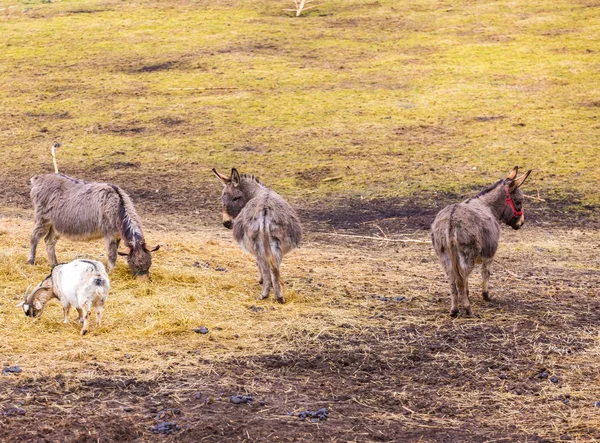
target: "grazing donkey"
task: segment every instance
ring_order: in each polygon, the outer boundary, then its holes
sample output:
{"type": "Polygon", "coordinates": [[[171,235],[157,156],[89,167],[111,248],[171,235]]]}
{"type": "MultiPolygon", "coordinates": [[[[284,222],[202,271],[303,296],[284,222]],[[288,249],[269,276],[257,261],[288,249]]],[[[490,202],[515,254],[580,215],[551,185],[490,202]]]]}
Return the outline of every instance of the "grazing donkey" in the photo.
{"type": "Polygon", "coordinates": [[[518,169],[516,165],[506,179],[502,179],[480,192],[474,197],[445,208],[438,213],[432,225],[432,240],[434,248],[440,259],[450,283],[451,291],[451,304],[450,315],[454,317],[458,314],[459,302],[465,310],[467,315],[471,315],[468,285],[468,278],[476,263],[482,263],[482,297],[489,302],[488,286],[490,267],[497,249],[500,233],[500,220],[517,230],[524,224],[524,217],[522,209],[523,194],[520,188],[532,171],[530,170],[517,178],[518,169]]]}
{"type": "Polygon", "coordinates": [[[158,250],[158,246],[151,250],[147,250],[140,219],[129,196],[118,186],[105,183],[90,183],[75,179],[62,174],[46,174],[32,177],[30,195],[35,208],[35,226],[31,236],[31,248],[28,260],[29,265],[35,263],[37,243],[44,236],[50,265],[55,266],[58,262],[55,251],[55,246],[60,236],[83,241],[104,238],[106,247],[109,273],[115,267],[119,244],[122,239],[129,249],[128,253],[118,253],[127,257],[128,264],[135,277],[148,276],[151,263],[151,252],[158,250]]]}
{"type": "Polygon", "coordinates": [[[89,325],[88,316],[94,306],[96,310],[96,318],[98,326],[100,326],[104,305],[106,301],[110,287],[109,278],[102,263],[94,260],[75,260],[68,263],[55,266],[51,274],[47,277],[29,294],[29,287],[25,290],[24,301],[17,306],[22,306],[26,315],[30,317],[40,317],[47,303],[53,298],[58,298],[63,307],[64,315],[64,323],[68,323],[68,316],[71,305],[79,312],[79,319],[82,324],[81,334],[85,335],[88,331],[89,325]]]}
{"type": "Polygon", "coordinates": [[[273,287],[276,300],[281,303],[285,301],[282,293],[283,283],[280,277],[279,266],[284,255],[298,246],[301,240],[302,231],[298,217],[294,209],[278,194],[262,184],[252,175],[241,174],[233,167],[230,177],[225,177],[213,169],[213,173],[220,179],[224,186],[221,199],[223,207],[223,225],[229,229],[233,229],[234,238],[238,242],[242,249],[255,256],[259,272],[259,283],[263,285],[260,299],[266,299],[273,287]]]}

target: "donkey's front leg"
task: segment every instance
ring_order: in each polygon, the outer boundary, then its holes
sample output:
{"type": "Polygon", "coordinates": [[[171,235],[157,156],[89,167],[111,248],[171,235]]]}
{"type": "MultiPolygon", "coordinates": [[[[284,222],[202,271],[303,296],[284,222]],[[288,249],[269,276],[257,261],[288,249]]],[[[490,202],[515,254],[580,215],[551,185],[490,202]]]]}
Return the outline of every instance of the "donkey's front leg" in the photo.
{"type": "Polygon", "coordinates": [[[116,264],[117,257],[119,245],[120,243],[120,239],[116,239],[113,237],[105,237],[105,242],[107,258],[107,264],[108,272],[111,272],[114,268],[116,264]]]}
{"type": "Polygon", "coordinates": [[[489,277],[490,279],[491,271],[490,273],[491,262],[487,263],[484,262],[482,265],[482,295],[484,300],[489,301],[490,301],[490,299],[488,289],[489,277]]]}

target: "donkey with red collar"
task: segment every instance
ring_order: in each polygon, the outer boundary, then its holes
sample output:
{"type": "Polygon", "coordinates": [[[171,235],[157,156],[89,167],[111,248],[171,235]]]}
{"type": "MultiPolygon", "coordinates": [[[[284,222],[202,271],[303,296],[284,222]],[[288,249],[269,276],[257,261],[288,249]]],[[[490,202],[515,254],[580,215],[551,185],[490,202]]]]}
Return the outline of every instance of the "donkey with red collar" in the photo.
{"type": "Polygon", "coordinates": [[[438,213],[432,225],[432,240],[435,251],[439,257],[450,283],[451,291],[451,304],[450,315],[454,317],[458,314],[460,304],[468,315],[472,315],[469,299],[468,278],[476,263],[482,265],[482,297],[489,302],[488,284],[491,264],[498,247],[501,221],[517,230],[523,225],[525,220],[522,208],[523,194],[520,188],[532,171],[528,171],[519,177],[517,165],[505,179],[501,179],[475,196],[460,203],[450,205],[438,213]]]}

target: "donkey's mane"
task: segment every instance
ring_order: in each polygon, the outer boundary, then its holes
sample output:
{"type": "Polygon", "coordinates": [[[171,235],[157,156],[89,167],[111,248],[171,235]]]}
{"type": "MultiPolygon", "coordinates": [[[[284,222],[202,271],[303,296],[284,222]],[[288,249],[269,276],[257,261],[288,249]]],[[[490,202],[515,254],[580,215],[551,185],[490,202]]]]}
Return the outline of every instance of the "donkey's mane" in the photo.
{"type": "Polygon", "coordinates": [[[121,233],[126,245],[132,249],[139,247],[145,248],[145,241],[140,227],[135,219],[133,219],[128,211],[129,199],[126,199],[119,187],[115,185],[110,185],[117,193],[120,199],[119,218],[121,233]]]}
{"type": "Polygon", "coordinates": [[[495,183],[488,187],[484,189],[474,196],[473,198],[477,198],[489,193],[490,192],[495,189],[502,183],[505,181],[502,178],[495,183]]]}
{"type": "Polygon", "coordinates": [[[66,174],[59,173],[58,175],[76,184],[88,184],[88,182],[65,175],[66,174]]]}
{"type": "Polygon", "coordinates": [[[241,174],[240,177],[243,180],[253,181],[261,185],[263,185],[256,176],[255,176],[251,174],[241,174]]]}

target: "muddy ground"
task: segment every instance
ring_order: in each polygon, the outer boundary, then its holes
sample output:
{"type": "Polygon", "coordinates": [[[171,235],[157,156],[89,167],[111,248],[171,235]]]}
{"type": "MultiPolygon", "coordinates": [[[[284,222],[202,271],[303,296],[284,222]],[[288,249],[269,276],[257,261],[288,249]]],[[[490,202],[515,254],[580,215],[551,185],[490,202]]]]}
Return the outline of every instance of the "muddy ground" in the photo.
{"type": "MultiPolygon", "coordinates": [[[[389,298],[362,311],[359,326],[348,325],[347,331],[323,331],[298,352],[215,361],[202,358],[202,349],[183,355],[174,351],[161,376],[154,377],[99,362],[77,372],[38,378],[22,375],[0,375],[0,438],[4,441],[153,441],[161,439],[183,441],[426,441],[448,442],[593,440],[600,439],[600,408],[593,407],[598,393],[585,389],[588,382],[597,387],[599,373],[588,357],[597,350],[597,326],[600,322],[600,300],[596,297],[600,276],[582,266],[557,266],[563,260],[585,262],[599,257],[578,257],[577,244],[541,264],[529,256],[505,257],[500,271],[492,279],[498,298],[486,305],[477,296],[475,317],[451,321],[446,314],[448,300],[445,291],[434,291],[426,280],[417,291],[428,294],[423,305],[389,298]],[[299,412],[328,408],[327,420],[299,419],[299,412]],[[251,403],[233,404],[230,398],[236,395],[251,395],[251,403]],[[554,294],[553,300],[539,294],[554,294]]],[[[312,247],[346,242],[363,255],[385,263],[386,250],[369,240],[319,235],[331,231],[357,234],[410,233],[426,239],[427,229],[440,205],[458,196],[424,196],[410,200],[331,200],[309,208],[298,201],[312,247]]],[[[218,186],[211,184],[184,195],[193,185],[168,181],[169,190],[158,194],[144,189],[148,182],[125,183],[151,224],[156,223],[182,229],[200,219],[200,224],[219,223],[218,186]]],[[[597,212],[591,207],[569,212],[565,201],[528,204],[530,238],[547,229],[597,227],[597,212]]],[[[28,208],[27,188],[4,177],[0,193],[7,207],[28,208]]],[[[438,266],[430,256],[423,258],[433,275],[442,278],[438,266]]],[[[408,255],[419,257],[411,244],[403,245],[408,255]]],[[[160,186],[161,176],[152,178],[152,185],[160,186]]],[[[587,243],[588,254],[596,247],[587,243]]],[[[577,242],[586,243],[584,234],[577,242]]]]}

